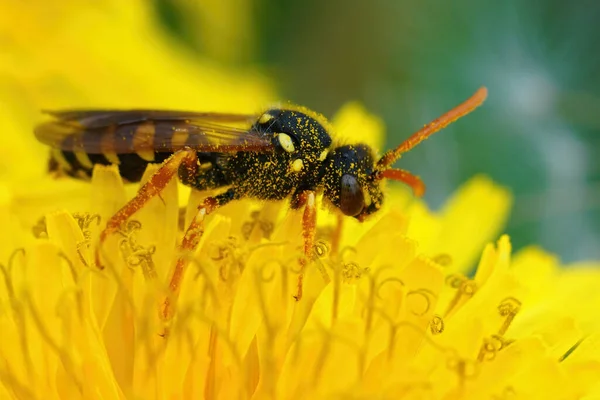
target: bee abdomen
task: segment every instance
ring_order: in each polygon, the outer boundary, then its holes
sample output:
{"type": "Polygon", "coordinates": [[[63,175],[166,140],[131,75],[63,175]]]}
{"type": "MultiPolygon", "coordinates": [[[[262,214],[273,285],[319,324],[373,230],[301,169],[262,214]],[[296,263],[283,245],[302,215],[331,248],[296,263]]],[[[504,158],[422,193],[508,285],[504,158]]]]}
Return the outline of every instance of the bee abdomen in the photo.
{"type": "MultiPolygon", "coordinates": [[[[49,165],[49,171],[59,171],[68,175],[79,179],[88,180],[91,178],[94,165],[107,165],[114,164],[118,161],[119,172],[123,179],[129,182],[139,182],[147,166],[151,162],[146,159],[141,157],[137,153],[125,154],[113,154],[109,155],[99,154],[90,154],[83,152],[76,152],[53,149],[49,165]]],[[[152,163],[160,163],[167,159],[172,153],[168,152],[155,153],[152,163]]]]}

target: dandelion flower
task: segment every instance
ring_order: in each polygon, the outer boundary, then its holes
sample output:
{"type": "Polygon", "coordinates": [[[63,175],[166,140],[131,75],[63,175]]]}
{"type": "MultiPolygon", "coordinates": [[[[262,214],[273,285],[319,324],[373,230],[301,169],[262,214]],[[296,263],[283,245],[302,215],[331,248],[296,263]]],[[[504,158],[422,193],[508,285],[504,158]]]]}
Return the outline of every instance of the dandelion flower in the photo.
{"type": "MultiPolygon", "coordinates": [[[[102,246],[106,269],[98,270],[93,261],[99,233],[108,219],[131,197],[137,186],[124,186],[115,166],[95,168],[91,183],[42,179],[45,150],[21,134],[1,136],[0,217],[0,399],[199,399],[411,398],[454,399],[590,399],[600,397],[599,266],[593,262],[563,269],[554,257],[537,248],[528,248],[511,257],[510,239],[503,235],[494,245],[510,207],[510,195],[485,177],[476,177],[460,188],[441,211],[433,212],[406,192],[390,186],[385,207],[364,224],[345,218],[339,245],[331,246],[335,217],[320,212],[314,256],[306,271],[302,301],[294,300],[302,243],[300,215],[281,202],[262,204],[247,200],[231,203],[207,217],[204,234],[187,270],[174,317],[166,322],[158,315],[182,231],[207,193],[185,191],[173,180],[159,198],[151,200],[102,246]],[[14,183],[25,180],[35,183],[25,188],[14,183]]],[[[232,77],[176,47],[149,22],[144,1],[120,2],[108,0],[93,5],[70,1],[23,10],[17,1],[4,8],[1,21],[9,56],[0,60],[0,68],[11,84],[0,85],[0,98],[7,100],[4,132],[30,131],[38,109],[50,102],[56,106],[112,106],[184,108],[252,110],[271,96],[268,85],[250,74],[232,77]],[[73,59],[56,56],[59,43],[73,59]],[[90,70],[99,78],[89,82],[90,70]],[[51,9],[55,18],[44,18],[51,9]]],[[[383,124],[356,104],[348,104],[334,119],[335,131],[353,142],[359,134],[381,144],[383,124]]],[[[159,167],[150,166],[143,182],[159,167]]]]}
{"type": "MultiPolygon", "coordinates": [[[[321,219],[313,261],[307,271],[304,297],[297,303],[293,297],[302,242],[300,216],[280,203],[259,204],[246,199],[223,207],[207,218],[206,229],[186,275],[174,319],[163,322],[158,311],[181,232],[181,220],[188,220],[206,193],[190,193],[186,218],[179,213],[179,186],[173,181],[161,197],[151,201],[102,248],[109,261],[105,270],[99,271],[91,261],[99,229],[129,196],[115,167],[96,167],[91,184],[92,202],[79,204],[79,213],[60,211],[50,213],[25,247],[14,251],[2,266],[0,368],[0,398],[205,398],[209,399],[382,398],[429,398],[452,399],[481,398],[592,398],[600,393],[599,324],[593,314],[600,304],[595,288],[600,282],[600,270],[593,264],[562,270],[553,257],[536,248],[525,249],[512,259],[508,236],[484,246],[499,230],[511,204],[509,193],[481,176],[465,184],[439,213],[430,212],[424,204],[391,187],[388,203],[375,220],[363,224],[347,222],[338,251],[329,248],[332,229],[327,217],[321,219]],[[465,274],[476,253],[482,253],[474,275],[465,274]]],[[[337,120],[370,118],[356,107],[351,115],[337,120]]],[[[12,199],[3,199],[1,211],[5,213],[12,199]]],[[[368,119],[363,126],[378,127],[368,119]]],[[[158,167],[147,170],[144,180],[158,167]]]]}

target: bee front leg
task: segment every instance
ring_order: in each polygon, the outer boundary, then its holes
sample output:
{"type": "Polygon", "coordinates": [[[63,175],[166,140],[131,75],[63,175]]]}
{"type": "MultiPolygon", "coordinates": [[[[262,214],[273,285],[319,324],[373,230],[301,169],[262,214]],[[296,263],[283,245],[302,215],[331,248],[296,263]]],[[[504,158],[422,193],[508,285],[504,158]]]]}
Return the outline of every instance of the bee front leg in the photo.
{"type": "Polygon", "coordinates": [[[164,321],[168,321],[173,317],[182,282],[189,262],[189,256],[195,252],[204,232],[204,220],[206,216],[218,208],[238,198],[239,198],[234,187],[225,192],[214,197],[207,197],[198,208],[197,213],[186,230],[181,243],[178,249],[178,257],[172,270],[171,278],[169,282],[168,293],[161,306],[160,312],[160,316],[164,321]]]}
{"type": "Polygon", "coordinates": [[[298,278],[297,293],[294,297],[297,301],[301,300],[303,293],[303,280],[306,267],[310,262],[312,257],[316,228],[317,218],[316,207],[315,192],[311,190],[304,190],[306,191],[296,192],[292,198],[291,205],[293,209],[298,209],[304,206],[304,210],[302,218],[303,240],[304,244],[303,248],[304,252],[304,256],[300,260],[300,272],[298,278]]]}
{"type": "Polygon", "coordinates": [[[150,200],[161,193],[173,177],[179,170],[181,166],[185,166],[187,171],[191,175],[195,174],[197,170],[197,152],[188,148],[179,151],[175,153],[165,161],[161,167],[140,189],[134,198],[127,203],[116,213],[109,219],[106,226],[100,235],[100,242],[95,252],[95,261],[98,268],[103,269],[100,259],[100,249],[108,237],[118,231],[122,224],[126,222],[131,216],[139,210],[150,200]]]}

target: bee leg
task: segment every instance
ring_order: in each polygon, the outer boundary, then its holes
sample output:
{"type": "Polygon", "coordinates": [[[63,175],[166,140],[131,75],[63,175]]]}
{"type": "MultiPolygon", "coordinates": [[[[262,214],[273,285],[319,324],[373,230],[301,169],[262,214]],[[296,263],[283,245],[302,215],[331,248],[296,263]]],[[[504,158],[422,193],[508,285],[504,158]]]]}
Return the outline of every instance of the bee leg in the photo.
{"type": "Polygon", "coordinates": [[[296,209],[304,206],[302,221],[304,248],[304,256],[300,260],[300,272],[298,278],[297,293],[294,297],[297,301],[301,300],[303,293],[303,284],[304,272],[312,257],[316,228],[317,217],[316,210],[315,192],[311,190],[307,190],[295,193],[292,199],[292,208],[296,209]]]}
{"type": "Polygon", "coordinates": [[[204,232],[204,218],[218,208],[239,197],[236,193],[236,189],[232,188],[225,192],[214,197],[207,197],[198,208],[197,213],[186,230],[181,243],[178,249],[179,256],[172,270],[171,278],[169,282],[168,294],[162,303],[160,311],[160,316],[164,321],[168,321],[173,317],[177,300],[185,272],[189,262],[189,257],[196,249],[204,232]]]}
{"type": "Polygon", "coordinates": [[[95,259],[97,267],[102,269],[99,252],[103,244],[110,235],[118,231],[122,224],[126,222],[132,215],[140,209],[151,199],[160,195],[160,193],[167,185],[180,168],[180,166],[185,166],[191,175],[197,170],[197,156],[195,151],[191,149],[184,149],[175,153],[165,161],[161,167],[140,189],[134,198],[127,203],[116,213],[109,219],[106,226],[100,235],[100,242],[95,252],[95,259]]]}

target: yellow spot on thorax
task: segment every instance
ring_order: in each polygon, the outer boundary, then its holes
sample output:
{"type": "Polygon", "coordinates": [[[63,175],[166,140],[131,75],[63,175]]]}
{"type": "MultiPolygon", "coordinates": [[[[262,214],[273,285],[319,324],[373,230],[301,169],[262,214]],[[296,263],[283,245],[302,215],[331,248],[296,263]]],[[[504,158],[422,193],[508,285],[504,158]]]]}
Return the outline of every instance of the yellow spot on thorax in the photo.
{"type": "Polygon", "coordinates": [[[320,160],[318,161],[324,161],[326,158],[329,152],[329,149],[324,149],[320,154],[318,159],[320,160]]]}
{"type": "Polygon", "coordinates": [[[293,153],[295,150],[294,144],[290,136],[284,133],[278,133],[277,136],[279,142],[281,146],[285,151],[289,153],[293,153]]]}
{"type": "Polygon", "coordinates": [[[268,113],[265,113],[260,117],[258,122],[261,124],[265,124],[271,121],[274,117],[274,116],[268,113]]]}
{"type": "Polygon", "coordinates": [[[293,172],[299,172],[303,169],[304,165],[304,164],[302,159],[296,159],[291,163],[290,167],[293,172]]]}
{"type": "Polygon", "coordinates": [[[207,171],[213,168],[213,164],[210,162],[206,162],[201,164],[200,165],[199,167],[200,171],[207,171]]]}

